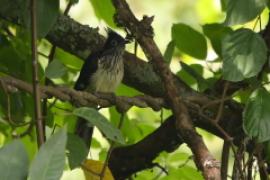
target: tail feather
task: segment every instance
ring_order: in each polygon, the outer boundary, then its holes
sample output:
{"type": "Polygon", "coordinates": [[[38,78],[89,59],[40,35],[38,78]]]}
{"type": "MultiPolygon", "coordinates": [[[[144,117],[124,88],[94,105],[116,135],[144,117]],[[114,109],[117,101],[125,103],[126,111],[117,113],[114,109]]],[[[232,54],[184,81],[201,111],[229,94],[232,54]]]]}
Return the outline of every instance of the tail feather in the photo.
{"type": "Polygon", "coordinates": [[[90,127],[88,122],[84,119],[83,118],[79,118],[77,119],[76,130],[76,134],[81,138],[82,138],[88,148],[90,148],[91,145],[91,141],[93,133],[93,127],[90,127]]]}

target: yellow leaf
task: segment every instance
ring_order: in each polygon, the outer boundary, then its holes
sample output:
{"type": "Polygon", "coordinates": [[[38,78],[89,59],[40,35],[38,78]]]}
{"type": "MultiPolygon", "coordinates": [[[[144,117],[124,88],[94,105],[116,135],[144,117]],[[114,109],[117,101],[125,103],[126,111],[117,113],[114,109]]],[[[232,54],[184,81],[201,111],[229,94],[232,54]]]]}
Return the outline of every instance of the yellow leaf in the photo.
{"type": "MultiPolygon", "coordinates": [[[[85,177],[86,180],[100,180],[100,174],[104,165],[101,161],[97,161],[88,159],[82,163],[81,169],[83,170],[85,177]]],[[[104,175],[103,180],[114,180],[114,179],[110,170],[107,166],[104,175]]]]}

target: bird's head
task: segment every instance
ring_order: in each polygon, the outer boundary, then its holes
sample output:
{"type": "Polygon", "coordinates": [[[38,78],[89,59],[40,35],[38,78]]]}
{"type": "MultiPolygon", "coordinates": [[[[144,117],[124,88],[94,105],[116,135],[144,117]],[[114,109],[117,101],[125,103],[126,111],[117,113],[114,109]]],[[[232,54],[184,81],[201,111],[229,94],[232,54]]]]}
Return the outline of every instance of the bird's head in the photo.
{"type": "Polygon", "coordinates": [[[109,28],[106,29],[106,30],[108,34],[108,36],[104,46],[104,49],[114,49],[123,48],[123,49],[125,48],[125,44],[129,43],[130,41],[127,40],[117,33],[111,29],[109,28]]]}

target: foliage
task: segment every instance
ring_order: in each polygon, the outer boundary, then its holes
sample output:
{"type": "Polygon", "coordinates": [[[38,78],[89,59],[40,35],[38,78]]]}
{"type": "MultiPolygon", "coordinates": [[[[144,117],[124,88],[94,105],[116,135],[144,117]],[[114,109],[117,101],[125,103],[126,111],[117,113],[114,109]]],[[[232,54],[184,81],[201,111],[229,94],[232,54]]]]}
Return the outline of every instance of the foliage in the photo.
{"type": "MultiPolygon", "coordinates": [[[[158,45],[163,52],[164,59],[178,78],[197,91],[212,98],[221,99],[223,92],[232,100],[238,101],[244,109],[242,115],[243,129],[249,139],[253,140],[257,147],[262,143],[265,148],[263,160],[269,163],[270,159],[269,106],[270,99],[269,86],[269,48],[266,43],[263,30],[268,21],[264,14],[269,13],[269,0],[220,0],[220,5],[214,10],[210,9],[214,3],[209,0],[201,1],[207,9],[199,9],[198,2],[185,0],[180,6],[177,0],[167,1],[129,1],[130,6],[139,19],[141,14],[156,15],[153,25],[155,32],[155,39],[158,45]],[[224,88],[218,93],[217,86],[223,79],[232,86],[240,84],[239,88],[227,95],[224,88]]],[[[32,95],[17,89],[7,92],[0,82],[0,145],[4,147],[0,148],[0,179],[60,179],[63,173],[76,171],[83,165],[95,171],[100,171],[104,164],[100,161],[105,160],[110,144],[118,143],[117,146],[124,146],[133,144],[138,142],[157,129],[163,120],[171,115],[171,111],[165,109],[160,112],[155,112],[149,108],[143,109],[132,107],[125,116],[121,131],[117,126],[121,118],[115,107],[99,110],[87,107],[75,108],[74,104],[58,100],[49,97],[47,105],[43,103],[43,112],[45,117],[47,142],[37,151],[36,133],[33,128],[34,106],[32,95]],[[74,131],[77,117],[82,117],[97,128],[92,141],[93,157],[98,161],[87,159],[88,149],[80,138],[74,135],[74,131]]],[[[0,78],[9,75],[32,84],[30,22],[29,1],[19,0],[2,0],[0,8],[0,78]]],[[[56,22],[61,11],[58,0],[39,0],[37,4],[37,18],[39,61],[38,68],[39,72],[38,76],[40,83],[53,86],[64,86],[72,88],[82,64],[81,60],[68,52],[57,48],[54,58],[49,62],[47,56],[50,52],[52,45],[45,39],[56,22]]],[[[202,175],[196,170],[196,166],[189,161],[190,151],[181,148],[170,153],[164,152],[158,155],[155,162],[165,168],[168,173],[155,167],[152,171],[146,170],[142,171],[133,176],[134,179],[202,179],[202,175]]],[[[92,18],[113,28],[117,28],[114,18],[115,8],[110,0],[80,0],[77,5],[87,2],[91,4],[93,12],[88,7],[86,16],[92,18]]],[[[128,87],[122,84],[117,90],[116,95],[134,96],[142,93],[132,87],[128,87]]],[[[213,145],[212,139],[203,132],[202,137],[208,143],[211,139],[210,148],[217,154],[221,154],[221,146],[213,145]]],[[[112,179],[111,171],[106,166],[105,177],[112,179]]],[[[138,48],[137,56],[144,58],[142,50],[138,48]]],[[[231,108],[231,104],[226,104],[223,109],[231,108]]],[[[85,174],[90,177],[89,172],[83,169],[85,174]]],[[[133,46],[127,49],[133,53],[133,46]]],[[[215,118],[215,114],[210,114],[209,117],[215,118]]]]}

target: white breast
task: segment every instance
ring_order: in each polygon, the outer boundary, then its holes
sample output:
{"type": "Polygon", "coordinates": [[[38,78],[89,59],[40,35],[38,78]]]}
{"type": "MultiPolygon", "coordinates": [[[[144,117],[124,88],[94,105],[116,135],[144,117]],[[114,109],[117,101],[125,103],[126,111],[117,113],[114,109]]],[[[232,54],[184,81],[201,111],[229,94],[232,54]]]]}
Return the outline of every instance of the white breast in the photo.
{"type": "Polygon", "coordinates": [[[104,68],[99,68],[103,65],[99,63],[98,66],[99,66],[97,71],[93,74],[90,80],[90,83],[91,89],[97,92],[114,92],[118,86],[121,82],[123,78],[124,72],[123,60],[121,59],[122,60],[118,60],[114,67],[114,68],[109,70],[104,68]]]}

